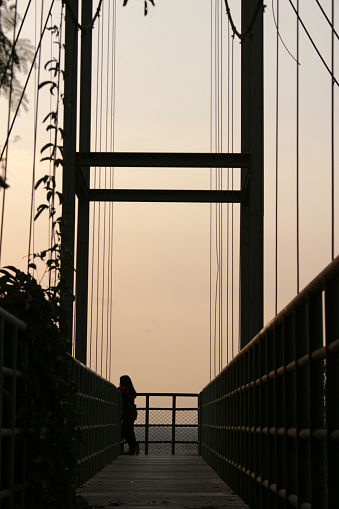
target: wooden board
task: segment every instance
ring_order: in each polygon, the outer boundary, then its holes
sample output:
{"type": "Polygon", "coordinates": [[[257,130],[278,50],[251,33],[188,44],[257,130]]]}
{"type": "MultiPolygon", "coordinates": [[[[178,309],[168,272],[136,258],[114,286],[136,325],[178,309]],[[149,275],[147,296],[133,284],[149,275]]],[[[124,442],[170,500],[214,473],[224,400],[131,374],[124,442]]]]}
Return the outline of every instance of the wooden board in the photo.
{"type": "Polygon", "coordinates": [[[119,457],[83,485],[78,492],[96,508],[107,508],[120,506],[124,509],[133,508],[180,509],[248,509],[247,505],[238,497],[230,489],[204,461],[200,456],[145,455],[131,456],[126,455],[119,457]]]}

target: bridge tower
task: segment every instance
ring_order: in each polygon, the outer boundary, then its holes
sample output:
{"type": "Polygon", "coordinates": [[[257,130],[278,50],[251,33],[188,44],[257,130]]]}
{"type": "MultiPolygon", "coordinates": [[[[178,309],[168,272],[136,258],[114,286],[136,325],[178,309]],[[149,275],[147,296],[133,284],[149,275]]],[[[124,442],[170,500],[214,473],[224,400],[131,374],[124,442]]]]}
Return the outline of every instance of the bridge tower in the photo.
{"type": "MultiPolygon", "coordinates": [[[[241,42],[241,154],[182,153],[178,154],[152,153],[90,153],[91,106],[92,29],[82,30],[80,40],[80,63],[78,63],[78,29],[77,22],[79,9],[78,1],[82,1],[80,26],[87,27],[92,24],[93,0],[68,0],[66,7],[65,74],[65,91],[64,126],[65,131],[64,150],[63,194],[65,199],[63,207],[63,244],[77,270],[75,294],[76,298],[76,358],[86,365],[89,244],[90,201],[108,201],[237,203],[241,203],[240,238],[240,341],[242,349],[263,327],[263,120],[263,0],[242,0],[242,34],[248,32],[241,42]],[[241,191],[183,191],[119,190],[103,191],[90,189],[90,167],[168,167],[241,168],[241,191]],[[75,222],[75,196],[78,200],[77,222],[75,222]],[[80,89],[79,108],[77,113],[77,93],[80,89]],[[77,132],[79,136],[79,151],[76,150],[77,132]],[[79,88],[77,82],[78,66],[80,79],[79,88]]],[[[71,299],[66,296],[64,300],[66,311],[72,324],[73,306],[71,299]]],[[[68,270],[70,285],[74,292],[73,277],[68,270]]]]}

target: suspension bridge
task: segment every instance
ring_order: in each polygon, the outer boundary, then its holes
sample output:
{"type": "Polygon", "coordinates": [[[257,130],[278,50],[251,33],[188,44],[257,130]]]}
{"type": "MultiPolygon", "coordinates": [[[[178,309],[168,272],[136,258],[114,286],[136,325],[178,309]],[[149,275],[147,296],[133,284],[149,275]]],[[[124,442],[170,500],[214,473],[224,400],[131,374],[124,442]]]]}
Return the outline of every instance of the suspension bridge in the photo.
{"type": "Polygon", "coordinates": [[[337,508],[339,497],[339,367],[338,157],[338,17],[334,0],[243,0],[127,1],[87,0],[5,0],[0,3],[1,204],[0,225],[1,448],[0,507],[70,507],[74,491],[94,506],[170,507],[337,508]],[[120,435],[120,398],[115,383],[124,370],[148,392],[139,393],[136,432],[141,452],[138,458],[123,456],[120,435]]]}

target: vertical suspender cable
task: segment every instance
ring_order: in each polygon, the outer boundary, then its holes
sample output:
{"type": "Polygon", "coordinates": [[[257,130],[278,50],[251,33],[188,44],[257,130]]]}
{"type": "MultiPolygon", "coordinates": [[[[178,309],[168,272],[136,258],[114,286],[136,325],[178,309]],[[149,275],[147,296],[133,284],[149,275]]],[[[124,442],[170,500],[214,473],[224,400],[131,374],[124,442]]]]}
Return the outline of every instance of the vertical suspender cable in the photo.
{"type": "MultiPolygon", "coordinates": [[[[110,35],[110,31],[111,19],[110,21],[111,13],[111,3],[108,4],[107,25],[107,35],[108,47],[107,51],[106,80],[106,117],[105,140],[105,150],[107,153],[108,147],[108,131],[109,91],[109,72],[110,52],[111,46],[110,35]]],[[[106,349],[105,378],[108,379],[108,322],[107,318],[109,313],[109,297],[108,293],[109,287],[109,280],[107,287],[106,312],[106,323],[105,321],[106,329],[106,349]]],[[[106,213],[107,205],[105,200],[105,216],[104,239],[105,243],[106,231],[106,213]]],[[[109,259],[107,255],[107,268],[106,279],[108,280],[107,276],[109,276],[109,259]]],[[[105,189],[107,189],[107,174],[108,168],[105,168],[105,189]]],[[[105,265],[104,263],[103,280],[104,285],[105,265]]],[[[110,97],[112,97],[112,92],[110,89],[110,97]]],[[[103,249],[105,254],[105,244],[103,249]]],[[[103,318],[103,324],[104,322],[104,316],[103,318]]],[[[108,248],[109,251],[109,245],[108,248]]]]}
{"type": "MultiPolygon", "coordinates": [[[[99,131],[99,148],[101,152],[102,146],[102,126],[103,104],[102,105],[103,95],[102,85],[103,77],[103,54],[104,48],[103,41],[104,25],[103,27],[104,19],[102,16],[102,21],[100,24],[101,31],[100,66],[100,88],[99,131]]],[[[100,236],[101,218],[102,204],[103,203],[99,202],[98,212],[98,219],[97,242],[97,276],[97,322],[96,327],[97,335],[96,340],[98,343],[99,337],[99,292],[100,270],[101,261],[100,256],[100,236]]],[[[103,350],[103,339],[101,335],[100,342],[100,375],[102,375],[102,370],[103,366],[102,362],[103,350]]],[[[101,189],[102,184],[101,177],[103,169],[99,168],[99,189],[101,189]]]]}
{"type": "MultiPolygon", "coordinates": [[[[232,202],[231,207],[231,215],[232,219],[231,224],[231,285],[231,330],[232,352],[232,359],[234,355],[233,349],[234,341],[234,301],[234,205],[232,202]]],[[[231,77],[231,131],[232,135],[231,142],[231,148],[232,154],[234,151],[234,71],[234,34],[232,37],[232,44],[231,77]]],[[[233,178],[234,174],[234,170],[232,167],[231,176],[231,188],[233,192],[234,185],[233,178]]]]}
{"type": "MultiPolygon", "coordinates": [[[[214,56],[215,66],[215,79],[214,83],[215,89],[214,103],[215,119],[215,130],[214,151],[218,153],[218,112],[218,98],[219,100],[218,91],[218,65],[219,51],[218,42],[217,3],[215,5],[214,17],[215,37],[215,52],[214,56]]],[[[215,220],[215,241],[216,257],[217,269],[215,287],[214,314],[214,376],[216,376],[217,366],[217,312],[218,290],[219,265],[218,250],[218,205],[216,202],[215,207],[216,222],[215,220]]],[[[218,176],[218,169],[215,167],[215,180],[216,190],[218,190],[219,181],[218,176]]]]}
{"type": "Polygon", "coordinates": [[[277,315],[278,286],[278,175],[279,135],[279,71],[279,0],[277,0],[277,24],[276,47],[276,134],[276,176],[275,189],[276,199],[275,222],[275,315],[277,315]]]}
{"type": "MultiPolygon", "coordinates": [[[[101,209],[100,202],[96,204],[97,206],[97,227],[95,232],[96,236],[95,244],[93,250],[96,248],[96,294],[96,309],[95,334],[96,362],[96,366],[95,371],[98,372],[98,368],[99,362],[98,358],[99,354],[98,343],[98,313],[99,303],[99,289],[98,285],[99,279],[99,233],[101,209]]],[[[101,22],[102,18],[100,16],[98,24],[98,37],[97,60],[97,91],[96,104],[97,108],[96,113],[96,146],[100,149],[100,124],[101,120],[100,115],[99,99],[100,87],[99,77],[100,71],[100,44],[101,26],[101,22]]],[[[97,185],[99,190],[101,185],[101,180],[100,175],[101,173],[100,168],[97,168],[97,185]]]]}
{"type": "MultiPolygon", "coordinates": [[[[34,94],[34,126],[33,149],[32,175],[31,192],[30,216],[29,227],[29,233],[27,259],[27,272],[30,273],[31,254],[34,254],[35,249],[34,246],[34,217],[33,217],[35,206],[35,195],[34,191],[35,181],[36,159],[37,131],[38,108],[39,98],[39,89],[38,87],[40,79],[41,59],[41,49],[40,47],[38,62],[38,66],[35,73],[34,94]]],[[[36,0],[34,6],[35,7],[34,24],[35,46],[36,46],[36,0]]],[[[43,5],[42,3],[41,7],[41,11],[40,34],[42,29],[43,5]]]]}
{"type": "Polygon", "coordinates": [[[300,221],[299,198],[299,119],[299,99],[300,87],[299,64],[299,53],[300,49],[299,40],[300,33],[299,28],[300,28],[299,21],[299,0],[297,0],[297,25],[296,29],[297,31],[296,35],[297,43],[296,73],[296,138],[296,230],[297,262],[297,293],[299,293],[300,285],[300,221]]]}
{"type": "MultiPolygon", "coordinates": [[[[109,375],[109,380],[111,380],[111,365],[112,343],[112,320],[113,298],[113,246],[114,248],[113,237],[114,228],[113,230],[114,210],[114,202],[110,202],[110,225],[109,229],[110,271],[110,275],[109,279],[110,285],[110,295],[111,311],[108,315],[109,323],[109,364],[110,368],[109,375]]],[[[113,89],[111,101],[111,135],[110,139],[111,147],[111,151],[114,152],[115,145],[114,141],[115,117],[115,65],[116,43],[116,0],[113,1],[113,43],[111,71],[112,73],[112,85],[113,89]]],[[[114,168],[110,168],[110,188],[114,189],[114,168]]]]}
{"type": "MultiPolygon", "coordinates": [[[[95,340],[94,351],[95,349],[95,371],[97,371],[97,356],[98,358],[97,338],[93,332],[94,328],[95,328],[93,312],[94,296],[94,279],[95,257],[95,235],[96,213],[97,203],[94,201],[93,208],[92,233],[92,258],[91,289],[91,299],[90,328],[90,332],[91,350],[93,340],[95,340]]],[[[98,81],[99,77],[99,50],[100,46],[99,42],[100,32],[100,17],[98,23],[98,39],[96,70],[96,99],[95,122],[95,151],[97,151],[98,143],[98,95],[99,83],[98,81]]],[[[95,167],[94,174],[94,181],[93,183],[95,189],[97,185],[97,174],[99,168],[95,167]]],[[[95,318],[97,323],[97,315],[95,318]]]]}
{"type": "MultiPolygon", "coordinates": [[[[210,306],[209,312],[210,332],[209,336],[210,348],[210,382],[212,378],[212,212],[212,203],[210,203],[210,223],[209,227],[210,239],[210,245],[209,262],[210,266],[209,297],[209,302],[210,306]]],[[[213,94],[212,90],[213,84],[212,80],[213,72],[213,5],[213,0],[211,0],[210,17],[210,152],[213,153],[212,144],[212,129],[213,117],[212,113],[213,109],[213,94]]],[[[212,192],[213,185],[212,172],[212,168],[210,168],[210,189],[212,192]]]]}
{"type": "MultiPolygon", "coordinates": [[[[218,291],[219,264],[218,253],[218,204],[215,202],[215,245],[216,267],[216,277],[214,289],[214,319],[213,342],[213,375],[216,376],[217,368],[217,313],[218,291]]],[[[217,147],[218,137],[218,49],[217,38],[218,34],[217,17],[217,2],[214,5],[214,76],[214,103],[213,107],[214,111],[214,153],[217,153],[218,145],[217,147]]],[[[215,189],[218,190],[218,170],[216,166],[214,169],[215,181],[215,189]]]]}
{"type": "Polygon", "coordinates": [[[332,16],[332,21],[331,54],[331,70],[332,74],[331,81],[331,196],[331,247],[331,255],[332,261],[334,258],[334,245],[335,241],[334,236],[334,227],[335,221],[334,212],[335,214],[334,205],[334,87],[335,83],[333,78],[334,74],[334,16],[334,0],[332,0],[331,10],[332,16]]]}
{"type": "MultiPolygon", "coordinates": [[[[223,258],[222,254],[223,248],[223,205],[221,202],[220,207],[220,256],[219,254],[220,262],[220,287],[219,291],[220,295],[220,372],[223,366],[223,295],[222,291],[223,287],[223,258]]],[[[223,36],[222,13],[222,4],[220,1],[220,147],[219,149],[221,154],[223,150],[223,36]]],[[[220,189],[222,192],[223,186],[223,168],[220,168],[220,189]]]]}
{"type": "MultiPolygon", "coordinates": [[[[226,219],[227,225],[226,255],[227,264],[226,271],[226,313],[227,321],[226,344],[227,349],[226,356],[226,364],[228,364],[229,356],[229,316],[230,318],[229,309],[229,234],[230,230],[229,225],[229,203],[227,203],[226,219]]],[[[227,64],[228,68],[227,89],[227,123],[228,127],[227,132],[227,149],[230,154],[230,47],[229,43],[230,39],[230,24],[228,19],[228,26],[227,49],[227,64]]],[[[229,177],[230,175],[229,168],[227,168],[227,190],[229,190],[229,177]]]]}
{"type": "MultiPolygon", "coordinates": [[[[105,200],[104,209],[104,244],[103,248],[104,252],[103,275],[103,287],[105,289],[103,302],[106,302],[106,319],[105,323],[106,327],[105,343],[105,356],[106,360],[105,365],[105,375],[106,379],[109,379],[108,365],[109,351],[109,317],[111,313],[110,283],[110,262],[111,248],[110,244],[111,232],[111,201],[108,207],[108,224],[106,228],[107,206],[107,204],[105,200]],[[106,237],[106,230],[107,228],[108,232],[107,267],[107,272],[105,272],[105,259],[106,245],[105,241],[106,237]],[[105,298],[105,292],[107,297],[105,298]],[[107,286],[105,283],[106,280],[107,286]]],[[[114,52],[113,44],[111,42],[111,32],[110,28],[112,24],[114,31],[114,26],[111,20],[111,10],[113,13],[114,7],[114,3],[111,9],[111,3],[108,4],[107,27],[107,36],[108,44],[106,73],[106,116],[105,149],[107,152],[109,143],[108,137],[109,129],[108,119],[109,115],[109,103],[112,104],[113,98],[113,79],[110,80],[110,76],[109,72],[111,60],[110,54],[111,48],[114,52]]],[[[110,178],[107,180],[107,172],[111,172],[111,168],[105,168],[105,189],[108,189],[108,181],[110,184],[110,178]]],[[[112,152],[111,141],[110,143],[110,149],[112,152]]],[[[104,323],[104,313],[103,315],[103,325],[104,323]]]]}
{"type": "MultiPolygon", "coordinates": [[[[101,369],[100,373],[103,377],[103,373],[104,337],[104,310],[105,306],[104,303],[105,281],[104,277],[105,263],[105,238],[106,216],[106,202],[100,204],[100,208],[103,209],[103,221],[101,221],[98,226],[98,243],[100,246],[100,230],[101,222],[103,223],[103,238],[102,259],[98,259],[98,287],[99,285],[99,268],[101,264],[102,276],[101,305],[101,336],[100,340],[101,346],[101,369]]],[[[101,91],[100,114],[101,119],[100,124],[100,151],[102,148],[102,135],[103,113],[103,71],[104,49],[104,22],[105,18],[104,11],[102,17],[101,50],[101,91]]],[[[106,167],[104,170],[105,174],[104,183],[105,189],[106,175],[106,167]]],[[[105,110],[105,114],[107,117],[107,104],[105,110]]],[[[100,176],[102,172],[102,169],[100,169],[100,176]]],[[[105,2],[103,5],[103,10],[104,8],[105,2]]]]}

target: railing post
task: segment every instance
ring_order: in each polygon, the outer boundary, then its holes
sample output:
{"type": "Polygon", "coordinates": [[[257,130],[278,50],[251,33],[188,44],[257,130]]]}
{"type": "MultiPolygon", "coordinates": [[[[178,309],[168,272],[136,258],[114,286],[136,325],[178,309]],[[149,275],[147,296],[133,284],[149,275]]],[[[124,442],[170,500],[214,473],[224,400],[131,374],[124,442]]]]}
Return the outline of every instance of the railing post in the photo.
{"type": "Polygon", "coordinates": [[[198,455],[201,456],[202,452],[202,392],[200,392],[198,396],[198,455]]]}
{"type": "Polygon", "coordinates": [[[145,454],[148,454],[149,436],[149,395],[147,395],[146,398],[146,405],[145,424],[145,454]]]}
{"type": "Polygon", "coordinates": [[[177,396],[173,395],[172,410],[172,453],[174,456],[175,452],[175,432],[176,414],[176,397],[177,396]]]}

